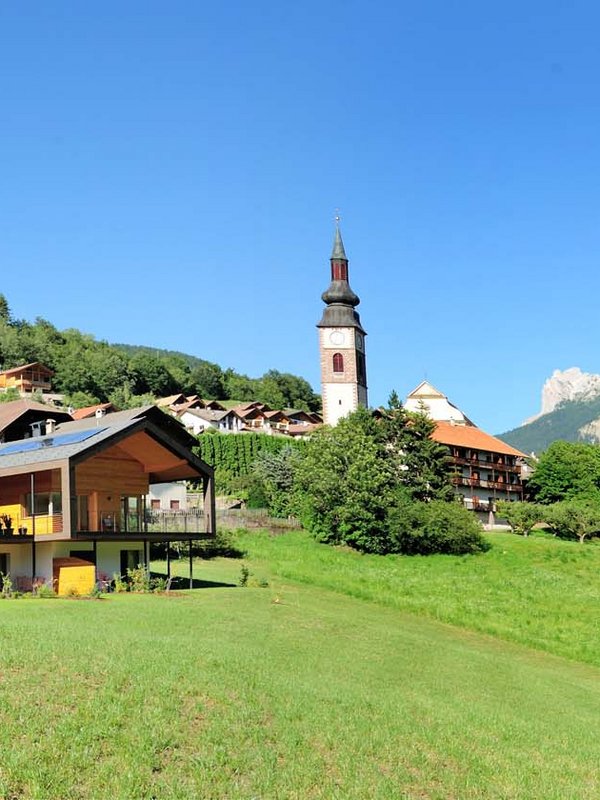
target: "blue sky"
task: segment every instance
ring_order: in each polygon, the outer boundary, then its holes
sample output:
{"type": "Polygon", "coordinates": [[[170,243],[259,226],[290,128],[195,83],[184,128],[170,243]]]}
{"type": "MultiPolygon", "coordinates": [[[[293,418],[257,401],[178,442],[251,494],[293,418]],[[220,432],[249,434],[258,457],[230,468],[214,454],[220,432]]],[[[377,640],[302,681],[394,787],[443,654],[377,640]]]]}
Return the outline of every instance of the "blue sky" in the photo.
{"type": "Polygon", "coordinates": [[[327,286],[335,209],[340,208],[352,287],[361,296],[371,404],[382,404],[393,387],[403,396],[426,377],[491,433],[506,430],[538,410],[541,385],[553,369],[574,366],[600,373],[596,326],[600,276],[600,50],[597,44],[600,10],[593,2],[302,2],[102,2],[33,2],[0,7],[0,288],[18,317],[44,316],[60,328],[78,327],[103,339],[183,350],[257,377],[269,368],[301,374],[319,389],[316,324],[322,312],[321,293],[327,286]]]}

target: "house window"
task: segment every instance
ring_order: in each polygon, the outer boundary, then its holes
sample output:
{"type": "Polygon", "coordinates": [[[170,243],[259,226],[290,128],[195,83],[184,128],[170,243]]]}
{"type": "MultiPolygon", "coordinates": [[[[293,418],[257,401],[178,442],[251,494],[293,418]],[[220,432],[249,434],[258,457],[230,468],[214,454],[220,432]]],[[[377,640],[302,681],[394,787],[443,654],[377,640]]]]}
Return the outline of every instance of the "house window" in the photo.
{"type": "Polygon", "coordinates": [[[160,499],[151,499],[151,509],[154,510],[160,510],[160,499]]]}
{"type": "Polygon", "coordinates": [[[333,373],[344,373],[344,368],[343,357],[341,353],[335,353],[333,356],[333,373]]]}
{"type": "Polygon", "coordinates": [[[180,501],[178,500],[170,500],[170,509],[173,510],[180,510],[180,501]]]}
{"type": "MultiPolygon", "coordinates": [[[[35,501],[35,507],[33,511],[34,515],[50,515],[58,513],[62,513],[62,497],[60,493],[35,493],[34,497],[35,501]]],[[[25,506],[27,510],[27,515],[31,514],[32,509],[31,500],[31,494],[28,493],[25,497],[25,506]]]]}

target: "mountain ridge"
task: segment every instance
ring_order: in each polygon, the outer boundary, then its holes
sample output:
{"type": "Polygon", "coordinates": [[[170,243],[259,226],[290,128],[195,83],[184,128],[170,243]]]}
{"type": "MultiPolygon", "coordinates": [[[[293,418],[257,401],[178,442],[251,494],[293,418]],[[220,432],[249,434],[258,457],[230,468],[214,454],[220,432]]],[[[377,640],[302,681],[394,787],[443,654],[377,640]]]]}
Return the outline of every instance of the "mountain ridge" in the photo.
{"type": "Polygon", "coordinates": [[[497,436],[502,440],[526,453],[539,453],[545,450],[553,441],[562,440],[574,442],[583,441],[594,443],[600,442],[600,396],[589,400],[565,400],[552,411],[539,416],[532,421],[497,436]]]}

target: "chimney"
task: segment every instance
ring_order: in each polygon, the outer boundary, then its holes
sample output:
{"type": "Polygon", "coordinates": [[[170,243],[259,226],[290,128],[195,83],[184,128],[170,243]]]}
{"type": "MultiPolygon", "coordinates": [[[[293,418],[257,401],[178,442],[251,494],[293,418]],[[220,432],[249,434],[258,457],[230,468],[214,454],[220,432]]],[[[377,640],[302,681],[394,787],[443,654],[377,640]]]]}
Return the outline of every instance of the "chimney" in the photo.
{"type": "Polygon", "coordinates": [[[56,425],[56,420],[52,419],[47,419],[45,425],[46,425],[45,429],[46,435],[51,435],[55,433],[56,425]]]}
{"type": "Polygon", "coordinates": [[[42,433],[41,429],[42,423],[39,421],[30,424],[31,430],[31,436],[34,437],[39,437],[43,434],[42,433]]]}

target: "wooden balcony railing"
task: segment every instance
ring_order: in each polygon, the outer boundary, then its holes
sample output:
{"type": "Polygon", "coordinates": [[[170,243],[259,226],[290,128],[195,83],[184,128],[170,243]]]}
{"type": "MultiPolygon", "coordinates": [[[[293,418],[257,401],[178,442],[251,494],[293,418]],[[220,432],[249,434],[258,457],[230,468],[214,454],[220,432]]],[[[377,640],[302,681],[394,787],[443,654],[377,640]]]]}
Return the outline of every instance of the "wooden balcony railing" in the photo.
{"type": "MultiPolygon", "coordinates": [[[[115,511],[101,512],[95,522],[96,527],[92,527],[89,532],[111,534],[169,533],[205,533],[206,519],[202,509],[195,508],[181,511],[171,510],[155,510],[147,509],[145,514],[132,512],[125,515],[115,511]]],[[[84,530],[80,524],[78,530],[83,534],[84,530]]]]}
{"type": "Polygon", "coordinates": [[[518,492],[522,493],[523,488],[521,483],[512,483],[486,480],[453,475],[451,479],[454,485],[492,489],[510,492],[518,492]]]}
{"type": "Polygon", "coordinates": [[[520,475],[521,473],[521,466],[514,464],[497,463],[497,462],[482,460],[474,458],[458,457],[450,456],[453,463],[462,465],[471,466],[481,470],[493,470],[507,472],[511,472],[520,475]]]}

